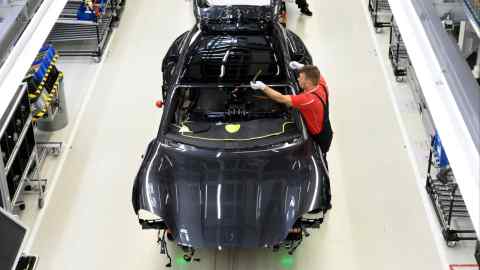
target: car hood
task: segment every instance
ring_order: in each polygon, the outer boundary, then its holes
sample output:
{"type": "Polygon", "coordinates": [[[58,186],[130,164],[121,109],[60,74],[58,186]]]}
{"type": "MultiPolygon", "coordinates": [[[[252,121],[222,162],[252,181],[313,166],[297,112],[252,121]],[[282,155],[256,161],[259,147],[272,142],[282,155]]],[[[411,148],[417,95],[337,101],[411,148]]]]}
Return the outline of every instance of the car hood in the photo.
{"type": "Polygon", "coordinates": [[[150,145],[136,180],[133,195],[133,203],[136,213],[141,209],[153,214],[165,222],[179,244],[198,248],[237,247],[255,247],[272,246],[283,241],[294,224],[303,214],[314,209],[321,208],[325,205],[325,183],[327,175],[320,160],[315,156],[311,142],[294,145],[287,145],[263,151],[224,152],[201,150],[185,145],[169,146],[154,142],[150,145]]]}

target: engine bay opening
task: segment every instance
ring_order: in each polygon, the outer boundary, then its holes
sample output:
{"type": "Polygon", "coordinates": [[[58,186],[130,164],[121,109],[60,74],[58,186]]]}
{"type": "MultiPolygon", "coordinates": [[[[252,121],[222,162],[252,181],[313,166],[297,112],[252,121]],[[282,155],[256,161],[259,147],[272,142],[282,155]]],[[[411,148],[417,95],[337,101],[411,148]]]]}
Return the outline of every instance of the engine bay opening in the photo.
{"type": "MultiPolygon", "coordinates": [[[[182,88],[177,90],[173,103],[172,113],[169,126],[169,134],[185,140],[184,142],[201,141],[211,144],[222,143],[223,148],[227,142],[242,142],[261,143],[262,139],[266,144],[270,140],[275,143],[291,139],[302,134],[297,122],[295,113],[285,105],[279,104],[271,100],[260,91],[253,90],[249,87],[243,86],[241,87],[182,88]]],[[[281,87],[276,89],[284,93],[289,93],[289,87],[281,87]]]]}

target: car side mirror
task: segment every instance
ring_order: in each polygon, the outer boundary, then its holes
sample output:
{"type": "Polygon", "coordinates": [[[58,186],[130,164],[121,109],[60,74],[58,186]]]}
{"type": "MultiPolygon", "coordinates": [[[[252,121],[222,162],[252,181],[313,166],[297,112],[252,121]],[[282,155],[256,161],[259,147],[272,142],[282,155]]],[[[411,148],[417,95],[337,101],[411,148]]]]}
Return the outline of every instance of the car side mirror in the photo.
{"type": "Polygon", "coordinates": [[[164,104],[165,103],[161,100],[157,100],[155,103],[156,107],[160,109],[163,108],[164,104]]]}

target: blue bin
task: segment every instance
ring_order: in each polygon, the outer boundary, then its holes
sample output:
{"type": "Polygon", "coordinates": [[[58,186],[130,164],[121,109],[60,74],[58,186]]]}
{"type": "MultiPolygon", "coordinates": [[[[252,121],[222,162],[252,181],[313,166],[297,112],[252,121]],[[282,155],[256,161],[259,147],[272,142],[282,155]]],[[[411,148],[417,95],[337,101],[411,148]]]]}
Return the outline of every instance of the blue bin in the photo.
{"type": "Polygon", "coordinates": [[[440,137],[438,133],[436,133],[433,140],[433,147],[435,158],[436,156],[438,166],[441,168],[447,167],[449,165],[449,161],[446,153],[441,141],[440,137]]]}

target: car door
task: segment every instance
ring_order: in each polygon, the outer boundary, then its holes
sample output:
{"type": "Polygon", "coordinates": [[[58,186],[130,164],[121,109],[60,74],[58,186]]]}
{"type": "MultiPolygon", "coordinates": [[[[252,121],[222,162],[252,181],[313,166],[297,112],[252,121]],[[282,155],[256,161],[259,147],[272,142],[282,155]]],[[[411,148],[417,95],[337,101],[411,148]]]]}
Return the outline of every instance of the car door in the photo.
{"type": "Polygon", "coordinates": [[[187,38],[190,31],[187,31],[178,37],[173,43],[169,49],[163,60],[162,65],[163,82],[162,89],[162,93],[163,99],[165,102],[169,90],[172,86],[175,81],[175,68],[177,63],[180,58],[181,50],[183,42],[187,38]]]}

